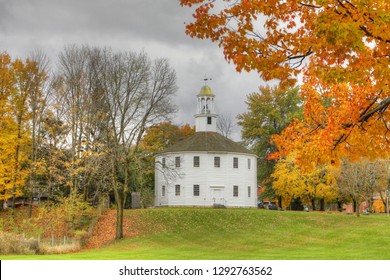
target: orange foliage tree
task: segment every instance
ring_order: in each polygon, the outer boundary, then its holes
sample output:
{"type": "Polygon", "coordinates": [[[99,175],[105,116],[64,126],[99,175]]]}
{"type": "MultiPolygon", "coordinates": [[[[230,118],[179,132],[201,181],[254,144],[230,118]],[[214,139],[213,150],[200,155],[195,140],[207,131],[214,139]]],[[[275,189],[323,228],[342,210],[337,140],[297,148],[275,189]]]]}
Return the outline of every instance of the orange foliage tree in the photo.
{"type": "Polygon", "coordinates": [[[141,191],[141,199],[145,204],[149,199],[149,204],[152,204],[151,201],[154,197],[153,186],[154,188],[155,159],[155,155],[161,152],[170,146],[182,140],[195,133],[195,129],[187,124],[180,126],[173,124],[169,121],[164,121],[166,122],[157,123],[146,129],[146,131],[141,140],[138,149],[138,160],[133,160],[137,164],[136,168],[139,172],[134,172],[136,175],[134,179],[134,185],[137,191],[141,191]]]}
{"type": "Polygon", "coordinates": [[[143,149],[150,153],[156,153],[161,152],[165,149],[179,141],[184,139],[195,133],[195,130],[190,125],[186,124],[182,126],[178,126],[173,124],[169,121],[156,124],[147,129],[140,143],[140,149],[143,149]]]}
{"type": "Polygon", "coordinates": [[[318,163],[338,161],[341,156],[359,157],[363,156],[371,158],[388,155],[389,148],[389,115],[390,47],[389,18],[390,3],[386,0],[306,0],[302,1],[256,0],[226,0],[222,1],[194,0],[180,0],[182,6],[197,5],[193,16],[195,21],[187,25],[186,33],[192,37],[206,38],[216,42],[222,47],[227,60],[234,63],[238,71],[256,70],[264,80],[278,79],[281,85],[291,86],[296,83],[298,76],[302,75],[303,85],[299,88],[304,101],[304,118],[293,123],[279,136],[273,138],[280,151],[273,156],[284,156],[294,150],[300,163],[318,163]]]}

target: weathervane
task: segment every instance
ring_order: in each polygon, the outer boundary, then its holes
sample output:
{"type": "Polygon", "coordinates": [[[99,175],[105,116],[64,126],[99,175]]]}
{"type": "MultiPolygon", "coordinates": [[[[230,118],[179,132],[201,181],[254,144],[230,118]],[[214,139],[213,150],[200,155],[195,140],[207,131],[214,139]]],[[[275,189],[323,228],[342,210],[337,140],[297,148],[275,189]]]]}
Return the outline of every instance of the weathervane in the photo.
{"type": "Polygon", "coordinates": [[[210,79],[211,82],[212,78],[207,78],[207,76],[205,73],[205,78],[203,79],[205,83],[206,87],[207,85],[207,83],[210,79]]]}

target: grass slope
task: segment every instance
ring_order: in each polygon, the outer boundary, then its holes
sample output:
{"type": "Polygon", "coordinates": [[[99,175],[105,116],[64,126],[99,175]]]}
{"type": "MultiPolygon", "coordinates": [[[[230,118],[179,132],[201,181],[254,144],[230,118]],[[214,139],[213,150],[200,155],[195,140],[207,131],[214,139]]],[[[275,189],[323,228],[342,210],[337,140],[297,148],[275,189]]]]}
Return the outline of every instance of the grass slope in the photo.
{"type": "Polygon", "coordinates": [[[390,241],[390,219],[384,215],[374,215],[358,217],[342,214],[294,212],[287,211],[283,212],[253,209],[213,209],[179,208],[162,208],[160,209],[130,210],[125,213],[127,219],[131,220],[131,232],[137,232],[134,236],[111,244],[103,248],[87,250],[74,254],[38,256],[4,256],[0,259],[158,259],[170,260],[175,259],[204,259],[208,260],[219,259],[225,260],[230,259],[357,259],[390,259],[390,251],[386,249],[390,241]]]}

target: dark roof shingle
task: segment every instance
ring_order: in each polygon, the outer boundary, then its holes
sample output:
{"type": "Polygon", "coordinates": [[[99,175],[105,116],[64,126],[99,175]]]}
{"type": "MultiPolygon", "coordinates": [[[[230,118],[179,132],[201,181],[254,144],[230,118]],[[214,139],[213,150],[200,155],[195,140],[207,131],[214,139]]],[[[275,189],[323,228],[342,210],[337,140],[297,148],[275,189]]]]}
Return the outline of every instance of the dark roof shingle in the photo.
{"type": "Polygon", "coordinates": [[[214,132],[197,132],[189,137],[173,145],[162,152],[163,153],[173,152],[194,151],[199,151],[222,152],[231,152],[249,154],[255,154],[241,145],[225,137],[218,133],[214,132]]]}

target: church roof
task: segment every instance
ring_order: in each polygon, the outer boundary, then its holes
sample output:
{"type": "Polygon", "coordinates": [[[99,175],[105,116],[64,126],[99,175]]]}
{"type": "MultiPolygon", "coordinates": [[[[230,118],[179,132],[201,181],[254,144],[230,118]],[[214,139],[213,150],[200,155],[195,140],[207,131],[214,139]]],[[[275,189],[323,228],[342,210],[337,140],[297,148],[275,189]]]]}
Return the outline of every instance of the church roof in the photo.
{"type": "Polygon", "coordinates": [[[200,96],[211,96],[215,97],[215,95],[212,91],[210,87],[206,85],[204,85],[201,89],[197,96],[199,97],[200,96]]]}
{"type": "Polygon", "coordinates": [[[162,153],[175,152],[195,151],[218,152],[228,152],[250,154],[255,154],[241,145],[227,138],[216,132],[196,132],[196,133],[166,149],[162,153]]]}

